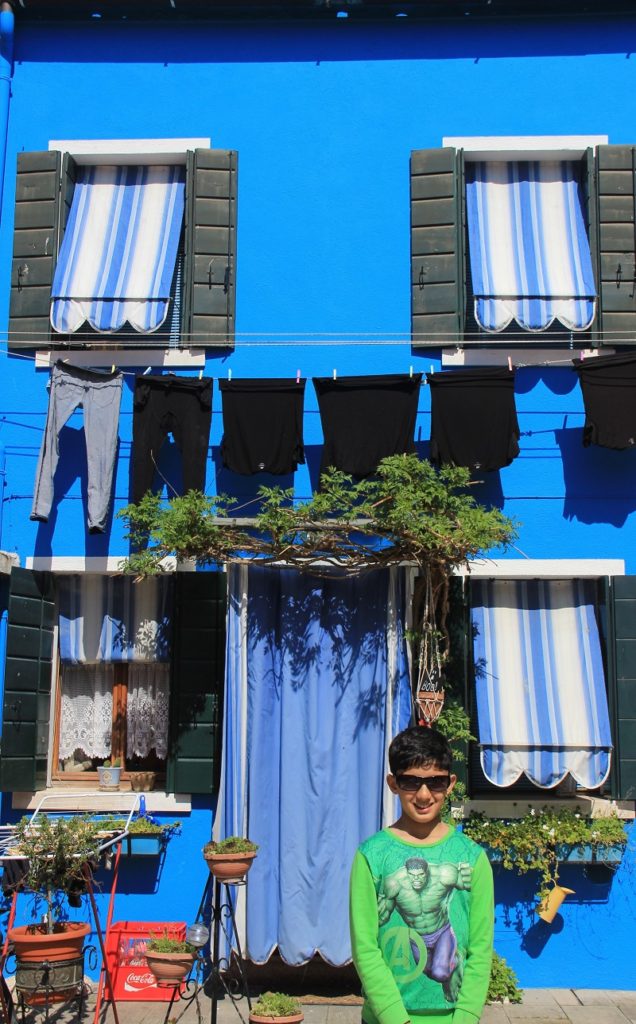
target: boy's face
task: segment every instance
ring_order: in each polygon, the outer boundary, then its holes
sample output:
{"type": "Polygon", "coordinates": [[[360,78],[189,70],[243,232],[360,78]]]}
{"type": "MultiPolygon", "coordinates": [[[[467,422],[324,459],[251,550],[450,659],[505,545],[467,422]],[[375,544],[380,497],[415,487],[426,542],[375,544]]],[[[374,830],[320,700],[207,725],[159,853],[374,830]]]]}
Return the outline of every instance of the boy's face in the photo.
{"type": "Polygon", "coordinates": [[[402,810],[402,814],[415,823],[422,825],[430,824],[439,820],[445,799],[452,791],[456,782],[456,776],[448,773],[434,763],[424,767],[414,765],[395,776],[390,773],[387,777],[387,783],[391,791],[398,796],[402,810]],[[431,780],[428,786],[426,779],[431,780]]]}

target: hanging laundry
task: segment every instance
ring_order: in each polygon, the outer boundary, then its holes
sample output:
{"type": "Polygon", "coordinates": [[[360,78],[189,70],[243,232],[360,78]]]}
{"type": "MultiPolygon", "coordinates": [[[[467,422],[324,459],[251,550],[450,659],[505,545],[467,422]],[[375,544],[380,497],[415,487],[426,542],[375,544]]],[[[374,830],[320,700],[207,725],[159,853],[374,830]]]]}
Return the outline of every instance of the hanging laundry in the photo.
{"type": "Polygon", "coordinates": [[[520,436],[514,398],[514,372],[504,368],[465,369],[426,375],[431,389],[431,437],[430,460],[436,466],[449,463],[482,471],[492,471],[510,464],[519,453],[518,440],[520,436]]]}
{"type": "Polygon", "coordinates": [[[419,393],[422,375],[397,375],[351,376],[337,378],[313,378],[318,400],[324,438],[321,472],[332,466],[354,476],[367,476],[375,471],[382,458],[397,454],[415,452],[414,435],[419,393]]]}
{"type": "Polygon", "coordinates": [[[573,360],[573,369],[577,373],[582,391],[586,417],[583,432],[583,446],[594,444],[612,449],[624,450],[636,446],[636,354],[620,354],[601,356],[584,360],[579,359],[573,360]]]}
{"type": "Polygon", "coordinates": [[[213,378],[199,378],[166,375],[141,375],[136,378],[134,398],[132,458],[132,501],[137,503],[152,486],[161,448],[168,434],[172,434],[181,454],[182,462],[183,490],[204,490],[212,410],[212,396],[213,378]]]}
{"type": "Polygon", "coordinates": [[[59,434],[73,412],[81,406],[83,411],[88,473],[88,525],[90,534],[104,532],[108,518],[111,502],[113,474],[117,448],[119,415],[123,378],[122,372],[105,373],[77,367],[58,361],[51,372],[49,401],[46,425],[36,472],[33,505],[30,519],[47,523],[53,499],[53,481],[59,458],[59,434]]]}
{"type": "Polygon", "coordinates": [[[279,378],[261,380],[251,379],[219,380],[222,399],[224,433],[221,444],[222,464],[234,472],[247,475],[262,472],[280,475],[294,472],[299,464],[305,462],[303,442],[303,407],[305,380],[279,378]]]}

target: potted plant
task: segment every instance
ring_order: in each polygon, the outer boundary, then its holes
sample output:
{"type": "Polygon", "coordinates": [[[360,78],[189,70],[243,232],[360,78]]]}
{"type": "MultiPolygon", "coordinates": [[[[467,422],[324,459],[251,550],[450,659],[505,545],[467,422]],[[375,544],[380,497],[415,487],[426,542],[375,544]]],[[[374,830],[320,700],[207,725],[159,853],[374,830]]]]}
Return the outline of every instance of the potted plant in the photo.
{"type": "Polygon", "coordinates": [[[106,759],[103,764],[97,768],[99,779],[99,785],[100,789],[111,790],[119,790],[121,770],[121,761],[118,757],[112,760],[106,759]]]}
{"type": "Polygon", "coordinates": [[[524,874],[530,871],[538,871],[540,879],[536,911],[545,921],[552,921],[565,897],[575,892],[559,884],[559,865],[563,863],[618,863],[628,839],[622,823],[616,815],[592,819],[582,815],[578,807],[574,809],[563,808],[555,809],[544,808],[538,812],[532,807],[526,815],[517,819],[489,819],[485,815],[473,813],[463,826],[464,832],[486,849],[491,860],[500,863],[504,868],[524,874]]]}
{"type": "Polygon", "coordinates": [[[159,986],[175,986],[180,984],[185,980],[191,969],[197,952],[196,947],[187,941],[170,937],[165,930],[163,935],[153,936],[147,944],[145,955],[149,970],[154,975],[159,986]]]}
{"type": "Polygon", "coordinates": [[[156,856],[161,853],[166,843],[173,835],[178,834],[181,828],[181,821],[164,824],[159,822],[149,814],[141,814],[126,824],[125,818],[115,817],[105,817],[100,820],[99,827],[106,834],[127,831],[122,847],[122,856],[156,856]]]}
{"type": "Polygon", "coordinates": [[[304,1017],[299,1001],[284,993],[268,991],[262,994],[252,1008],[248,1019],[255,1024],[270,1024],[274,1021],[278,1024],[298,1024],[303,1021],[304,1017]]]}
{"type": "Polygon", "coordinates": [[[13,927],[7,932],[17,959],[16,986],[28,1002],[37,1003],[37,979],[43,975],[40,965],[61,963],[60,975],[64,977],[64,987],[56,990],[55,969],[44,972],[46,979],[42,983],[47,1001],[60,1001],[69,997],[82,982],[82,966],[81,956],[84,940],[91,930],[89,923],[65,920],[64,896],[72,907],[81,905],[81,894],[85,889],[85,867],[96,862],[99,843],[96,825],[86,816],[67,818],[51,818],[45,814],[39,814],[36,823],[26,816],[16,825],[11,852],[21,858],[22,876],[21,887],[33,894],[33,916],[38,923],[13,927]],[[76,973],[66,963],[72,960],[78,960],[76,973]],[[42,904],[46,910],[42,916],[42,904]]]}
{"type": "Polygon", "coordinates": [[[131,789],[136,792],[148,792],[154,789],[156,778],[156,772],[149,770],[131,770],[129,774],[131,789]]]}
{"type": "Polygon", "coordinates": [[[203,849],[203,854],[211,873],[220,880],[227,883],[232,883],[243,880],[249,870],[258,849],[257,845],[248,839],[236,836],[231,836],[219,841],[212,841],[206,844],[203,849]]]}

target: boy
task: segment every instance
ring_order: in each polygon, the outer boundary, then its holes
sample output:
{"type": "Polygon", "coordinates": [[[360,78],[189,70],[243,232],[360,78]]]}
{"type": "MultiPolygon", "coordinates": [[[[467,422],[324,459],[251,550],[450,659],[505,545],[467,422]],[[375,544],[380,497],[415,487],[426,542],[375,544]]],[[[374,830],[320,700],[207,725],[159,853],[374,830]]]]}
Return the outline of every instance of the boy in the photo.
{"type": "Polygon", "coordinates": [[[480,1018],[489,985],[494,919],[492,870],[483,849],[440,819],[444,800],[453,790],[457,777],[451,773],[452,754],[447,739],[435,730],[417,726],[400,732],[390,744],[388,786],[401,802],[401,815],[395,823],[363,842],[355,856],[351,874],[350,917],[353,958],[366,996],[361,1017],[366,1024],[446,1024],[475,1024],[480,1018]]]}

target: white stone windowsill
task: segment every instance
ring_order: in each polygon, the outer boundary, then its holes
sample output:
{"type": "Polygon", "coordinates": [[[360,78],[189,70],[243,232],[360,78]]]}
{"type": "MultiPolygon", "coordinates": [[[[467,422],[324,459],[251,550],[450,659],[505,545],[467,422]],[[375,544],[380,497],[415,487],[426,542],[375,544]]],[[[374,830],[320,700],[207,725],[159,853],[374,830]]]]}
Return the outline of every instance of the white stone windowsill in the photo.
{"type": "Polygon", "coordinates": [[[537,796],[521,796],[516,800],[487,798],[477,799],[466,799],[461,805],[453,805],[453,814],[459,819],[468,818],[472,811],[482,813],[490,818],[511,819],[523,818],[531,808],[538,812],[546,807],[552,810],[579,810],[583,816],[591,818],[609,817],[615,813],[621,820],[630,821],[636,817],[636,803],[632,801],[619,801],[583,794],[563,798],[551,797],[547,793],[537,796]]]}
{"type": "Polygon", "coordinates": [[[138,797],[144,796],[147,810],[152,813],[191,814],[191,798],[184,794],[169,794],[159,791],[140,793],[129,791],[118,791],[110,793],[97,789],[87,789],[81,792],[65,792],[64,787],[53,787],[35,792],[13,792],[12,797],[12,809],[34,811],[46,797],[42,811],[70,811],[102,813],[118,812],[122,813],[130,811],[138,797]]]}

